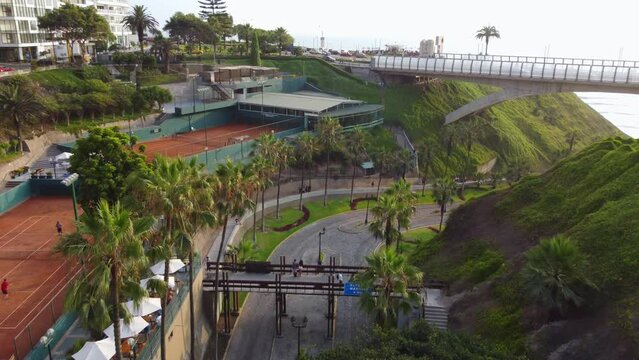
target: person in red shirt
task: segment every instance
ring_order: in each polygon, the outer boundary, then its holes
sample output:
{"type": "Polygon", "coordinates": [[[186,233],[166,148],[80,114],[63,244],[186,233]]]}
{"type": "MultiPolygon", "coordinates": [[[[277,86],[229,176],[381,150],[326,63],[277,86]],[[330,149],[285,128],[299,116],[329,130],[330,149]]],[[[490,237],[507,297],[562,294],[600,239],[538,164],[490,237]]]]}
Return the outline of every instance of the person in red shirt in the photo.
{"type": "Polygon", "coordinates": [[[5,278],[2,283],[0,287],[0,289],[4,295],[4,298],[7,299],[8,297],[8,290],[9,284],[6,278],[5,278]]]}

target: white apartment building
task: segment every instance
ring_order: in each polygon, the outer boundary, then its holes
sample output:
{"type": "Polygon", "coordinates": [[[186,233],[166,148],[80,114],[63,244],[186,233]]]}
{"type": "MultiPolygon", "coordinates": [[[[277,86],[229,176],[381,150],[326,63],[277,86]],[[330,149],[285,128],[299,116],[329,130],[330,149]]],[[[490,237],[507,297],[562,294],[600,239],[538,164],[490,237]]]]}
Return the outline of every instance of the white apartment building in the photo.
{"type": "Polygon", "coordinates": [[[111,30],[117,38],[117,43],[124,47],[130,47],[132,42],[137,42],[137,37],[125,29],[121,24],[123,17],[130,12],[129,0],[0,0],[0,61],[19,61],[48,57],[48,55],[41,55],[45,52],[51,53],[56,44],[51,41],[50,36],[38,28],[37,16],[41,16],[57,7],[64,2],[75,4],[81,6],[94,6],[100,15],[104,16],[110,24],[111,30]]]}

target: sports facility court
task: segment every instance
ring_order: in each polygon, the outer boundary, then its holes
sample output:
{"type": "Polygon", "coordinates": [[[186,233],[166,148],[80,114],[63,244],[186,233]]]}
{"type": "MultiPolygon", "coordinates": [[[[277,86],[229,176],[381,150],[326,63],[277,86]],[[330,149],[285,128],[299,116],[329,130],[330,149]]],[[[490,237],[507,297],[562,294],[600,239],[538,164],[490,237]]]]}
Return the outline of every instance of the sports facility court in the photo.
{"type": "Polygon", "coordinates": [[[51,253],[53,248],[59,238],[55,225],[58,220],[62,223],[64,234],[74,230],[72,200],[67,197],[36,197],[31,198],[12,210],[0,215],[0,281],[5,278],[9,281],[9,298],[0,298],[0,359],[10,359],[17,349],[17,357],[22,359],[32,347],[63,312],[64,294],[70,279],[77,270],[74,262],[67,261],[59,255],[51,253]]]}
{"type": "Polygon", "coordinates": [[[145,153],[150,160],[159,154],[169,157],[188,156],[200,153],[205,152],[207,148],[211,150],[238,143],[249,141],[255,139],[262,133],[282,130],[276,124],[262,125],[258,125],[247,123],[236,123],[221,125],[216,127],[173,135],[166,136],[159,139],[143,142],[146,147],[145,153]]]}

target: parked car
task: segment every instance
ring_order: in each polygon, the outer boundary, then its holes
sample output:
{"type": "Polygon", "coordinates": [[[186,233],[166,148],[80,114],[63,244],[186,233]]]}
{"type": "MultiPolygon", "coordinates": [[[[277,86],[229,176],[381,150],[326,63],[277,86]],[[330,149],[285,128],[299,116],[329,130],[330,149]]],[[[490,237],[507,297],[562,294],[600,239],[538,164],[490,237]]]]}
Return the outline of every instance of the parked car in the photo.
{"type": "Polygon", "coordinates": [[[325,55],[324,57],[324,61],[325,60],[329,62],[336,62],[336,59],[333,57],[329,55],[325,55]]]}
{"type": "Polygon", "coordinates": [[[15,70],[12,68],[1,66],[0,67],[0,72],[10,72],[15,70]]]}

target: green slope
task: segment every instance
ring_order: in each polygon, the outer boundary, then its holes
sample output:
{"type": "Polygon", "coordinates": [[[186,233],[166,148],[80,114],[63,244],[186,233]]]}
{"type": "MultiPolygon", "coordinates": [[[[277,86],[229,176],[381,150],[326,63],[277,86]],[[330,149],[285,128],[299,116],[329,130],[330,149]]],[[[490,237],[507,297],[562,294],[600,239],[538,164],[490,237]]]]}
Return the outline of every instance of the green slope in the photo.
{"type": "Polygon", "coordinates": [[[594,144],[561,162],[542,175],[527,177],[510,189],[472,201],[456,210],[451,216],[443,234],[412,254],[411,259],[430,276],[450,280],[453,293],[465,293],[451,309],[453,328],[476,334],[512,350],[516,354],[530,353],[534,357],[545,358],[555,351],[562,352],[561,345],[573,342],[572,352],[556,358],[629,358],[627,354],[639,352],[639,307],[636,300],[639,293],[639,191],[639,139],[611,138],[594,144]],[[519,274],[524,263],[523,254],[541,239],[561,234],[569,237],[588,259],[587,275],[600,290],[586,293],[586,306],[568,313],[566,320],[547,326],[550,316],[523,294],[519,274]],[[588,334],[600,340],[589,342],[588,334]]]}
{"type": "MultiPolygon", "coordinates": [[[[621,134],[616,128],[572,93],[563,93],[513,100],[497,105],[477,115],[490,123],[481,134],[473,152],[473,161],[476,166],[496,157],[506,163],[523,162],[531,164],[533,168],[540,169],[546,168],[564,155],[568,148],[568,139],[573,132],[576,136],[575,149],[580,149],[597,140],[621,134]]],[[[465,104],[497,90],[496,88],[463,82],[447,81],[435,81],[421,87],[409,85],[387,87],[383,89],[377,86],[363,81],[319,59],[278,57],[263,59],[263,65],[277,67],[285,72],[306,75],[312,83],[325,90],[373,103],[384,102],[386,123],[403,125],[417,147],[430,142],[441,153],[444,128],[443,123],[445,115],[465,104]]],[[[452,169],[459,169],[464,162],[465,152],[457,147],[449,161],[452,169]]],[[[231,64],[248,64],[248,59],[230,59],[222,61],[231,64]]]]}

